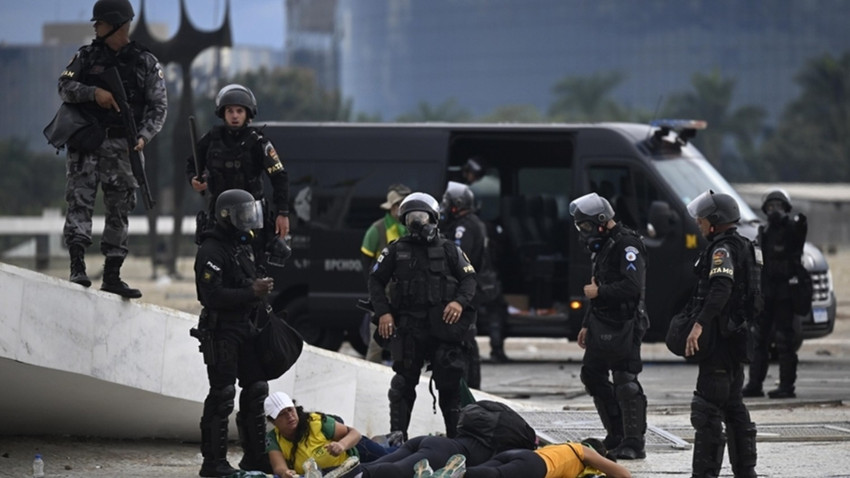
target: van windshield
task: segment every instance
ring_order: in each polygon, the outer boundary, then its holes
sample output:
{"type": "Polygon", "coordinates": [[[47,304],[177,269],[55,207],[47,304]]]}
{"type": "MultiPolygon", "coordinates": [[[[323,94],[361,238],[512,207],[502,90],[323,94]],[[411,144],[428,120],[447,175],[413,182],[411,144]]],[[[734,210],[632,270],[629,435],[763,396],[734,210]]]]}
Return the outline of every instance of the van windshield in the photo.
{"type": "Polygon", "coordinates": [[[699,195],[708,189],[712,189],[716,192],[728,194],[735,198],[739,205],[742,223],[757,220],[757,216],[726,180],[704,159],[678,158],[655,161],[655,165],[658,171],[671,187],[682,202],[686,205],[699,195]]]}

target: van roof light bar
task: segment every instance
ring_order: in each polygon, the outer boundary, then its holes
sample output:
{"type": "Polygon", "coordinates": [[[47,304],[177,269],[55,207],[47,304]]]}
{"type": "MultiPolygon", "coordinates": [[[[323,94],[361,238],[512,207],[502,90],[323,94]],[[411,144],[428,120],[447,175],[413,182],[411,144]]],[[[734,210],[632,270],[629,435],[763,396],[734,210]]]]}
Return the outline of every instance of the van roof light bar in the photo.
{"type": "Polygon", "coordinates": [[[660,142],[672,131],[676,133],[676,142],[679,146],[683,146],[687,144],[689,140],[695,136],[698,130],[703,130],[707,128],[707,122],[703,120],[683,119],[658,119],[650,122],[650,126],[658,128],[653,135],[654,142],[660,142]]]}

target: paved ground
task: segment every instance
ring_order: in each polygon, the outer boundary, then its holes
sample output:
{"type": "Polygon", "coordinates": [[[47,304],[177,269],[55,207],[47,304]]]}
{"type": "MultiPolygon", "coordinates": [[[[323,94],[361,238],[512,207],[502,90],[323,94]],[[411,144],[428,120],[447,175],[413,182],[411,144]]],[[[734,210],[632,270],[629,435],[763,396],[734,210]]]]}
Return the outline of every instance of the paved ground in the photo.
{"type": "MultiPolygon", "coordinates": [[[[197,443],[150,440],[108,440],[73,437],[0,437],[0,477],[31,477],[31,461],[35,452],[44,455],[46,477],[196,477],[200,461],[197,443]]],[[[849,443],[829,435],[819,439],[790,439],[781,436],[785,432],[770,425],[816,426],[841,436],[850,433],[850,408],[846,396],[825,400],[820,396],[802,394],[800,399],[779,404],[763,399],[749,401],[754,421],[760,425],[758,476],[781,477],[850,477],[849,443]]],[[[578,347],[565,341],[540,339],[509,339],[506,345],[507,352],[519,362],[508,366],[485,364],[482,373],[484,390],[504,395],[549,410],[592,410],[592,404],[582,390],[575,370],[581,354],[578,347]]],[[[850,359],[850,251],[828,257],[839,298],[839,318],[835,333],[828,337],[805,342],[801,351],[801,388],[821,389],[837,382],[848,383],[846,372],[850,359]],[[817,379],[806,373],[807,367],[816,368],[829,374],[817,379]]],[[[669,373],[678,366],[661,343],[644,347],[647,366],[642,376],[650,400],[649,423],[689,437],[688,406],[696,372],[681,364],[681,373],[669,373]]],[[[173,307],[193,313],[198,311],[191,275],[191,258],[180,261],[180,271],[186,280],[152,279],[149,263],[145,261],[128,261],[123,277],[133,286],[142,288],[146,301],[173,307]]],[[[647,460],[624,463],[636,477],[689,477],[691,450],[653,448],[647,460]]],[[[59,264],[49,273],[66,277],[66,264],[59,264]]],[[[232,464],[238,462],[239,452],[233,451],[230,456],[232,464]]],[[[481,341],[483,355],[488,353],[486,341],[481,341]]],[[[721,476],[732,476],[727,464],[721,476]]]]}

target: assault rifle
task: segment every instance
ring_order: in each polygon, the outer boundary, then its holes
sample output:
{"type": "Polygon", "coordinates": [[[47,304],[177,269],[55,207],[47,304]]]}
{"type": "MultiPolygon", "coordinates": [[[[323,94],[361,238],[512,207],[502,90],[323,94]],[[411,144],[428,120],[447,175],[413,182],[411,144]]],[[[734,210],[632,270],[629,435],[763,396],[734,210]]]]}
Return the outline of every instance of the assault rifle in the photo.
{"type": "Polygon", "coordinates": [[[130,106],[117,68],[111,67],[104,72],[103,77],[109,89],[119,106],[121,115],[127,131],[127,139],[129,148],[129,157],[133,174],[139,184],[146,209],[150,210],[154,207],[156,203],[152,196],[149,186],[144,166],[144,156],[142,152],[135,150],[138,132],[132,109],[130,106]]]}

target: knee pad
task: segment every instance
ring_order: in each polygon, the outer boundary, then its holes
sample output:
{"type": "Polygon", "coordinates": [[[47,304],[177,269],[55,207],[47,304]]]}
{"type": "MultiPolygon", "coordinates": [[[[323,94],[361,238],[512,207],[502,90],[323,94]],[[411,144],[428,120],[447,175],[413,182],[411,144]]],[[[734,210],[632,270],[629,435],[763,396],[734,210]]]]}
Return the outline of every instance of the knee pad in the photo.
{"type": "Polygon", "coordinates": [[[439,344],[435,351],[432,365],[434,369],[452,370],[456,370],[461,373],[468,368],[468,354],[459,346],[444,344],[439,344]]]}
{"type": "Polygon", "coordinates": [[[720,410],[717,406],[698,396],[694,396],[691,403],[691,413],[690,418],[692,426],[699,431],[706,431],[715,432],[719,438],[723,430],[720,410]]]}
{"type": "Polygon", "coordinates": [[[407,379],[403,376],[399,374],[395,374],[391,380],[388,395],[390,402],[396,402],[404,400],[412,401],[415,400],[415,384],[411,387],[407,379]]]}
{"type": "Polygon", "coordinates": [[[594,396],[598,395],[600,388],[606,387],[610,386],[607,377],[591,373],[586,366],[582,366],[580,373],[580,379],[589,395],[594,396]]]}
{"type": "Polygon", "coordinates": [[[637,380],[637,376],[638,375],[623,371],[614,371],[612,375],[616,397],[618,401],[629,400],[638,396],[642,393],[642,388],[637,380]]]}
{"type": "Polygon", "coordinates": [[[240,408],[243,410],[250,410],[262,412],[264,400],[268,395],[268,383],[264,381],[251,383],[247,388],[243,388],[240,394],[240,408]]]}
{"type": "Polygon", "coordinates": [[[204,415],[228,416],[234,408],[235,390],[235,385],[229,385],[222,388],[215,389],[211,388],[205,402],[204,411],[204,415]]]}

